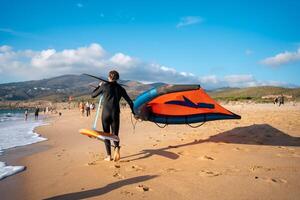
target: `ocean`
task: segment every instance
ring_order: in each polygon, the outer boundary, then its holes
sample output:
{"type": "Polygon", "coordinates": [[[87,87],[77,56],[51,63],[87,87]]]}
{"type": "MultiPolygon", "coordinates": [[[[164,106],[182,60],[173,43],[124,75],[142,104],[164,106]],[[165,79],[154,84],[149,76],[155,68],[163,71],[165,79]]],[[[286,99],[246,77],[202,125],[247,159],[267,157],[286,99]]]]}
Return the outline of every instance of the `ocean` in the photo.
{"type": "Polygon", "coordinates": [[[13,148],[21,146],[27,145],[46,140],[47,139],[42,137],[33,131],[35,127],[46,124],[41,117],[41,115],[39,120],[34,120],[34,113],[29,111],[28,119],[25,122],[24,115],[24,110],[18,109],[20,110],[0,110],[0,180],[6,177],[14,174],[24,170],[26,168],[23,166],[8,166],[10,165],[1,161],[1,156],[5,151],[7,149],[13,148]]]}

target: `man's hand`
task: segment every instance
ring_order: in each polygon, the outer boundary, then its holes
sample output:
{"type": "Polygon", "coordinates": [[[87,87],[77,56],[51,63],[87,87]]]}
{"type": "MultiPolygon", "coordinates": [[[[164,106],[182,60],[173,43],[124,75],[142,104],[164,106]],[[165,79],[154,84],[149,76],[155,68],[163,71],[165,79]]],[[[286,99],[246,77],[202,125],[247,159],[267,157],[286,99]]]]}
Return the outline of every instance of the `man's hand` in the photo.
{"type": "Polygon", "coordinates": [[[138,120],[139,118],[139,116],[135,114],[133,114],[135,119],[138,120]]]}

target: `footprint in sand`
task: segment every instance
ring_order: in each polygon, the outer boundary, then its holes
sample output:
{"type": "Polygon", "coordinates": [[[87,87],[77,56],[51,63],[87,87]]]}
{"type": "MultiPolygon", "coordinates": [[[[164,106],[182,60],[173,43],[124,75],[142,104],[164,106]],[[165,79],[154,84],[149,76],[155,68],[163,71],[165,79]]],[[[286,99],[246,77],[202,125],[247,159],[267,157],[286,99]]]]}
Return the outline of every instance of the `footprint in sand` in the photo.
{"type": "Polygon", "coordinates": [[[62,152],[56,152],[55,154],[59,159],[57,160],[61,160],[60,159],[63,155],[65,151],[65,149],[62,149],[62,152]]]}
{"type": "Polygon", "coordinates": [[[295,153],[287,153],[285,154],[280,153],[276,154],[277,157],[288,158],[292,157],[296,158],[300,158],[300,155],[295,153]]]}
{"type": "Polygon", "coordinates": [[[283,149],[287,149],[287,147],[283,146],[278,146],[278,148],[283,149]]]}
{"type": "Polygon", "coordinates": [[[213,157],[205,155],[205,156],[200,157],[199,159],[204,160],[215,160],[213,157]]]}
{"type": "Polygon", "coordinates": [[[266,168],[262,166],[255,165],[251,167],[250,168],[249,170],[253,172],[258,171],[269,171],[273,170],[270,168],[266,168]]]}
{"type": "Polygon", "coordinates": [[[255,179],[260,180],[262,180],[269,183],[284,184],[288,182],[284,179],[276,178],[271,178],[261,177],[255,176],[255,179]]]}
{"type": "Polygon", "coordinates": [[[236,147],[232,150],[239,151],[249,152],[249,149],[237,147],[236,147]]]}
{"type": "Polygon", "coordinates": [[[118,162],[123,163],[132,162],[129,160],[121,160],[118,162]]]}
{"type": "Polygon", "coordinates": [[[210,177],[214,177],[222,175],[222,173],[220,172],[205,170],[200,170],[202,171],[198,172],[198,175],[203,176],[210,177]]]}
{"type": "Polygon", "coordinates": [[[241,171],[241,169],[234,167],[230,168],[224,170],[224,174],[235,174],[241,171]]]}
{"type": "Polygon", "coordinates": [[[65,172],[64,171],[63,176],[66,176],[70,173],[66,172],[65,172]]]}
{"type": "Polygon", "coordinates": [[[182,171],[181,169],[169,168],[165,169],[162,171],[168,173],[173,173],[177,172],[182,171]]]}
{"type": "Polygon", "coordinates": [[[118,164],[116,164],[115,163],[114,168],[120,168],[122,167],[118,164]]]}
{"type": "Polygon", "coordinates": [[[184,151],[180,151],[176,153],[181,156],[189,155],[190,154],[184,151]]]}
{"type": "Polygon", "coordinates": [[[129,167],[125,168],[125,171],[129,172],[136,171],[136,172],[139,171],[144,171],[145,170],[144,167],[142,167],[138,165],[132,165],[129,167]]]}
{"type": "Polygon", "coordinates": [[[90,166],[97,165],[97,161],[92,161],[88,163],[85,165],[90,166]]]}
{"type": "Polygon", "coordinates": [[[131,192],[124,190],[125,191],[122,191],[119,193],[127,196],[131,196],[135,194],[132,192],[131,192]]]}
{"type": "Polygon", "coordinates": [[[113,177],[120,179],[124,179],[126,177],[122,175],[118,172],[114,172],[113,177]]]}
{"type": "Polygon", "coordinates": [[[140,184],[141,185],[139,185],[136,187],[139,191],[144,192],[146,192],[150,190],[150,188],[148,186],[140,184]]]}

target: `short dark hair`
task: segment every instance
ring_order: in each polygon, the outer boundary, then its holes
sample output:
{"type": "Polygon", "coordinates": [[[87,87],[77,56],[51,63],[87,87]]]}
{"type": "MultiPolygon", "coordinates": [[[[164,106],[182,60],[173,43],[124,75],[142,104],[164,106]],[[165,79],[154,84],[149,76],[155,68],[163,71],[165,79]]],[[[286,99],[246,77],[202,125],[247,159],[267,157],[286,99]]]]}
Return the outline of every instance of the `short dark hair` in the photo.
{"type": "Polygon", "coordinates": [[[110,71],[108,75],[111,80],[113,81],[117,81],[119,78],[119,73],[115,70],[111,70],[113,71],[110,71]]]}

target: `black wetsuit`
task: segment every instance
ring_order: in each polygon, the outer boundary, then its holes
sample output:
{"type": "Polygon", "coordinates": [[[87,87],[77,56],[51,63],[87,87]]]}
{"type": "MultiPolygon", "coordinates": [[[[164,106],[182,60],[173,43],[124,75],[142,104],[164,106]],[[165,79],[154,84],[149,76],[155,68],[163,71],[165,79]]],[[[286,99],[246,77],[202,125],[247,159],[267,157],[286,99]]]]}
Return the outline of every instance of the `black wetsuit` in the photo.
{"type": "MultiPolygon", "coordinates": [[[[115,82],[111,82],[109,83],[104,83],[100,86],[99,86],[93,91],[92,96],[94,98],[101,94],[103,95],[103,102],[102,121],[103,131],[107,133],[111,133],[115,135],[118,135],[120,122],[120,107],[119,102],[122,96],[125,99],[130,106],[130,107],[133,112],[133,103],[129,96],[128,95],[125,89],[117,83],[115,82]]],[[[110,140],[105,140],[105,143],[107,154],[111,156],[110,140]]],[[[115,146],[117,147],[119,146],[119,142],[114,142],[115,146]]]]}

